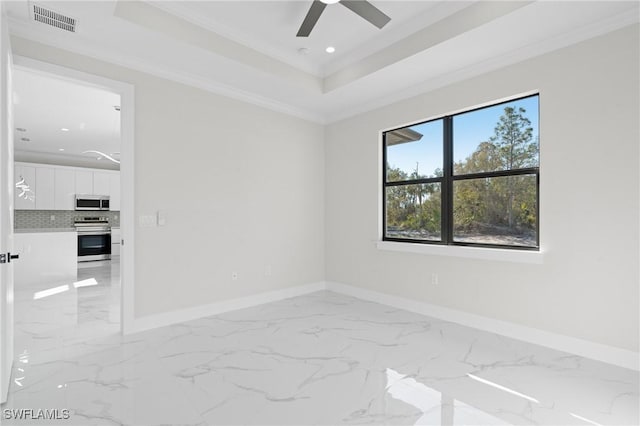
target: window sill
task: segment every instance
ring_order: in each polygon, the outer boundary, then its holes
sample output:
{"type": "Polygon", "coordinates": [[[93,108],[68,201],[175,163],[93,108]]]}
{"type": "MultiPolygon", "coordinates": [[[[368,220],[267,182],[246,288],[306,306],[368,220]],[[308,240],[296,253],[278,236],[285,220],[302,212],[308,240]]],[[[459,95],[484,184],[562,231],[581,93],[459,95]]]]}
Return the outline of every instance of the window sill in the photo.
{"type": "Polygon", "coordinates": [[[445,256],[487,260],[509,262],[535,264],[542,264],[544,255],[542,251],[532,251],[476,247],[437,245],[388,241],[376,241],[376,245],[379,250],[414,253],[429,255],[445,256]]]}

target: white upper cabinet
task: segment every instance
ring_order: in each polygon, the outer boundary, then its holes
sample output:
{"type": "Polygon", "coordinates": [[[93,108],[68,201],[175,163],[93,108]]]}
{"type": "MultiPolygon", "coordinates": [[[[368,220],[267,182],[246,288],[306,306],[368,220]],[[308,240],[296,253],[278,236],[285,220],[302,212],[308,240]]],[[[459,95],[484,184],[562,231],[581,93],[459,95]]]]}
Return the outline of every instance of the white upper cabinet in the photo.
{"type": "Polygon", "coordinates": [[[93,195],[93,172],[87,171],[75,171],[75,193],[85,195],[93,195]]]}
{"type": "Polygon", "coordinates": [[[121,200],[120,177],[120,172],[117,173],[112,173],[109,175],[110,201],[110,210],[115,211],[121,211],[121,200]]]}
{"type": "Polygon", "coordinates": [[[93,190],[92,195],[103,195],[110,196],[110,179],[111,173],[99,172],[93,172],[93,190]]]}
{"type": "Polygon", "coordinates": [[[54,210],[54,195],[55,177],[54,168],[50,167],[35,167],[36,179],[36,191],[35,208],[38,210],[54,210]]]}
{"type": "Polygon", "coordinates": [[[23,183],[17,186],[14,193],[14,209],[19,210],[75,210],[75,195],[97,195],[110,196],[110,210],[120,211],[120,171],[93,170],[89,169],[51,165],[24,163],[15,162],[14,172],[16,183],[24,179],[23,183]]]}
{"type": "Polygon", "coordinates": [[[74,210],[75,190],[75,171],[61,168],[56,168],[55,171],[54,205],[55,210],[74,210]]]}
{"type": "Polygon", "coordinates": [[[28,166],[16,165],[14,169],[14,178],[16,186],[14,189],[14,209],[18,210],[35,209],[36,187],[36,178],[35,167],[28,166]]]}

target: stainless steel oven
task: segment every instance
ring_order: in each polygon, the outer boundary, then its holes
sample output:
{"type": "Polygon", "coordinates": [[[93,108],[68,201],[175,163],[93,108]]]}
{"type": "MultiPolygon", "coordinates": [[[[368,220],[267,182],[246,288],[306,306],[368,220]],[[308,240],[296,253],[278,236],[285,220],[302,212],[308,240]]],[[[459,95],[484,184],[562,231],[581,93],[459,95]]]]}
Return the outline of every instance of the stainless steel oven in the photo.
{"type": "Polygon", "coordinates": [[[101,260],[111,259],[111,229],[107,218],[103,217],[77,217],[73,222],[77,232],[77,244],[78,262],[101,260]]]}
{"type": "Polygon", "coordinates": [[[106,211],[110,210],[110,196],[92,195],[87,195],[77,194],[75,198],[75,210],[78,211],[106,211]]]}

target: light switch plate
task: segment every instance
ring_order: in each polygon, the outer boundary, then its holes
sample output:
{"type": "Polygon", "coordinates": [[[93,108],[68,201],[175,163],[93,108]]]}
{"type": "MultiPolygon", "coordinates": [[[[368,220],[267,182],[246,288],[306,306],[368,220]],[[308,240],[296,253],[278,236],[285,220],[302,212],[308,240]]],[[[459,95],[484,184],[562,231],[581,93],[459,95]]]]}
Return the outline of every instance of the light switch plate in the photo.
{"type": "Polygon", "coordinates": [[[165,211],[161,210],[158,210],[157,213],[157,222],[158,226],[165,226],[166,224],[166,215],[165,211]]]}
{"type": "Polygon", "coordinates": [[[140,215],[138,219],[139,221],[139,226],[142,227],[155,227],[156,225],[156,216],[154,215],[140,215]]]}

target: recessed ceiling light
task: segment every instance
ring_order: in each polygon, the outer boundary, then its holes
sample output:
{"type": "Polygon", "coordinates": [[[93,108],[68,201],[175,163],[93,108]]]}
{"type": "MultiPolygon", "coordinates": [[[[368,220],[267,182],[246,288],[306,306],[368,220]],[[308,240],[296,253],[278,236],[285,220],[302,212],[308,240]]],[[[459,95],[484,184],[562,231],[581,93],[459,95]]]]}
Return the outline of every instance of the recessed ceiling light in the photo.
{"type": "Polygon", "coordinates": [[[31,139],[24,137],[20,139],[22,140],[20,141],[29,142],[30,140],[31,139]]]}
{"type": "Polygon", "coordinates": [[[66,132],[70,131],[69,130],[68,128],[62,128],[59,130],[66,132]]]}
{"type": "Polygon", "coordinates": [[[16,126],[16,130],[20,132],[26,132],[26,129],[25,128],[17,127],[16,126]]]}
{"type": "Polygon", "coordinates": [[[66,150],[64,148],[60,148],[59,151],[61,151],[61,152],[66,150]]]}
{"type": "Polygon", "coordinates": [[[298,53],[301,55],[307,55],[309,53],[309,49],[305,47],[303,47],[298,49],[298,53]]]}
{"type": "Polygon", "coordinates": [[[328,4],[334,4],[339,2],[341,0],[319,0],[323,3],[328,4]]]}
{"type": "Polygon", "coordinates": [[[336,49],[334,48],[336,47],[330,46],[325,49],[325,51],[328,53],[334,53],[336,49]]]}

